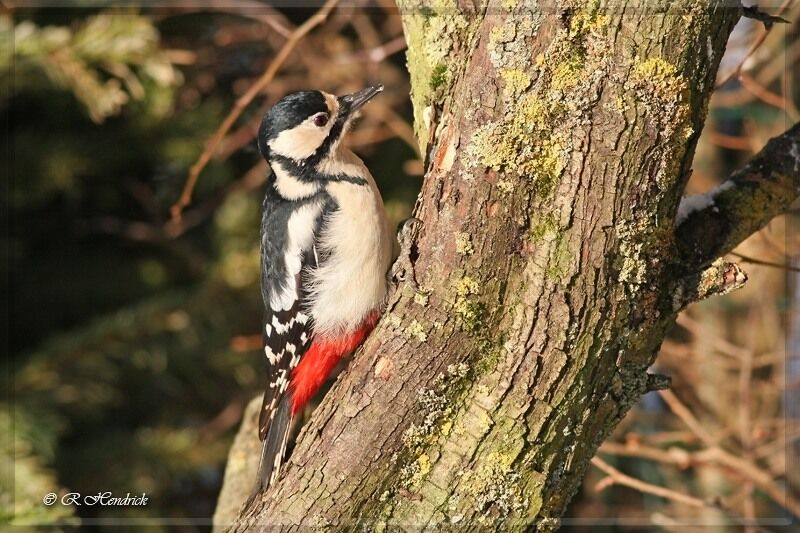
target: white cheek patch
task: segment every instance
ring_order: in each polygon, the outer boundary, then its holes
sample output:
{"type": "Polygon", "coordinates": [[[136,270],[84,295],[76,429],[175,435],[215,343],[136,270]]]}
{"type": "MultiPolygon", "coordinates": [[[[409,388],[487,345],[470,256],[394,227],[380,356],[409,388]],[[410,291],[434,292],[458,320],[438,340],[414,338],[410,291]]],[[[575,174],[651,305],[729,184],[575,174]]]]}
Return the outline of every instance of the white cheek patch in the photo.
{"type": "Polygon", "coordinates": [[[312,116],[293,128],[280,132],[278,136],[268,142],[271,152],[299,161],[304,160],[312,155],[323,142],[328,135],[334,123],[338,110],[338,101],[336,97],[327,93],[322,93],[325,98],[330,117],[327,124],[322,127],[315,125],[312,116]]]}
{"type": "Polygon", "coordinates": [[[269,141],[268,144],[272,152],[298,161],[310,157],[322,143],[330,130],[331,120],[326,127],[318,127],[308,120],[293,128],[282,132],[277,137],[269,141]]]}

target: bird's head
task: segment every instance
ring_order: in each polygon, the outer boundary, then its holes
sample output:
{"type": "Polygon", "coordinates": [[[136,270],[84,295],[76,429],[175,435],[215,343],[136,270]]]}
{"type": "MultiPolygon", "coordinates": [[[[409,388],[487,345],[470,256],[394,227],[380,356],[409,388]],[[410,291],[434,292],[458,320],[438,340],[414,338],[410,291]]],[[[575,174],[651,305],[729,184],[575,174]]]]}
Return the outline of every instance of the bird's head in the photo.
{"type": "Polygon", "coordinates": [[[291,93],[285,96],[270,109],[263,118],[258,134],[258,146],[263,157],[268,160],[275,156],[287,158],[304,165],[317,163],[337,147],[348,126],[360,108],[383,89],[383,85],[376,85],[348,95],[338,97],[322,91],[303,91],[291,93]]]}

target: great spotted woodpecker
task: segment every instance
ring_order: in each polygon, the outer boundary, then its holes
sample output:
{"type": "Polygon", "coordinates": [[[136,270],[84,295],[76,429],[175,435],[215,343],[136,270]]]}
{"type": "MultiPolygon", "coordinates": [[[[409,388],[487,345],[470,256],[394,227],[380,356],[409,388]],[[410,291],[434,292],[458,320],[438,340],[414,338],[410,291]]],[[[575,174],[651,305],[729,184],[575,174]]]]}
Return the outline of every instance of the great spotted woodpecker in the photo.
{"type": "Polygon", "coordinates": [[[340,98],[321,91],[295,92],[284,97],[267,112],[258,131],[258,148],[272,169],[264,201],[261,228],[261,290],[266,311],[264,325],[264,349],[268,365],[268,380],[259,421],[259,437],[263,441],[261,463],[251,499],[278,479],[292,420],[320,388],[340,359],[356,348],[376,325],[385,296],[392,243],[381,197],[374,180],[363,162],[340,143],[358,110],[384,88],[378,85],[340,98]]]}

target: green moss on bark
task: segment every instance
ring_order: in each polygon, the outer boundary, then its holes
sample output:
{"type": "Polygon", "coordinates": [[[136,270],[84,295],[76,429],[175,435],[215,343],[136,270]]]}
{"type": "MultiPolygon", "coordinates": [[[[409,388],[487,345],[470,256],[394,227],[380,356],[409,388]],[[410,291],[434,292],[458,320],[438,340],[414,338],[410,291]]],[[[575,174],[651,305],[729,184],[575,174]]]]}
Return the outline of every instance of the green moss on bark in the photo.
{"type": "Polygon", "coordinates": [[[463,13],[454,0],[433,0],[426,6],[421,8],[414,2],[402,0],[397,3],[404,13],[403,22],[408,47],[406,55],[408,68],[411,78],[412,92],[411,96],[414,110],[414,128],[423,154],[427,145],[429,133],[424,121],[425,109],[429,107],[437,107],[444,99],[463,64],[453,63],[452,58],[457,56],[456,52],[468,38],[472,30],[479,18],[463,13]]]}

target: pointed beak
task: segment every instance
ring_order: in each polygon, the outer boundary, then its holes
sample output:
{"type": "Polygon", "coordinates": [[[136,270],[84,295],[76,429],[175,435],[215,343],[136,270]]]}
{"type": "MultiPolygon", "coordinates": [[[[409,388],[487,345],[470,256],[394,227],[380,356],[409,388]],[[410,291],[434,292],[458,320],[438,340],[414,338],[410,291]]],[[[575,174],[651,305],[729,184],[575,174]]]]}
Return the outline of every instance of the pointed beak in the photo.
{"type": "Polygon", "coordinates": [[[377,85],[368,87],[360,91],[340,97],[340,106],[344,107],[347,114],[351,114],[360,108],[375,96],[384,90],[384,85],[377,85]]]}

